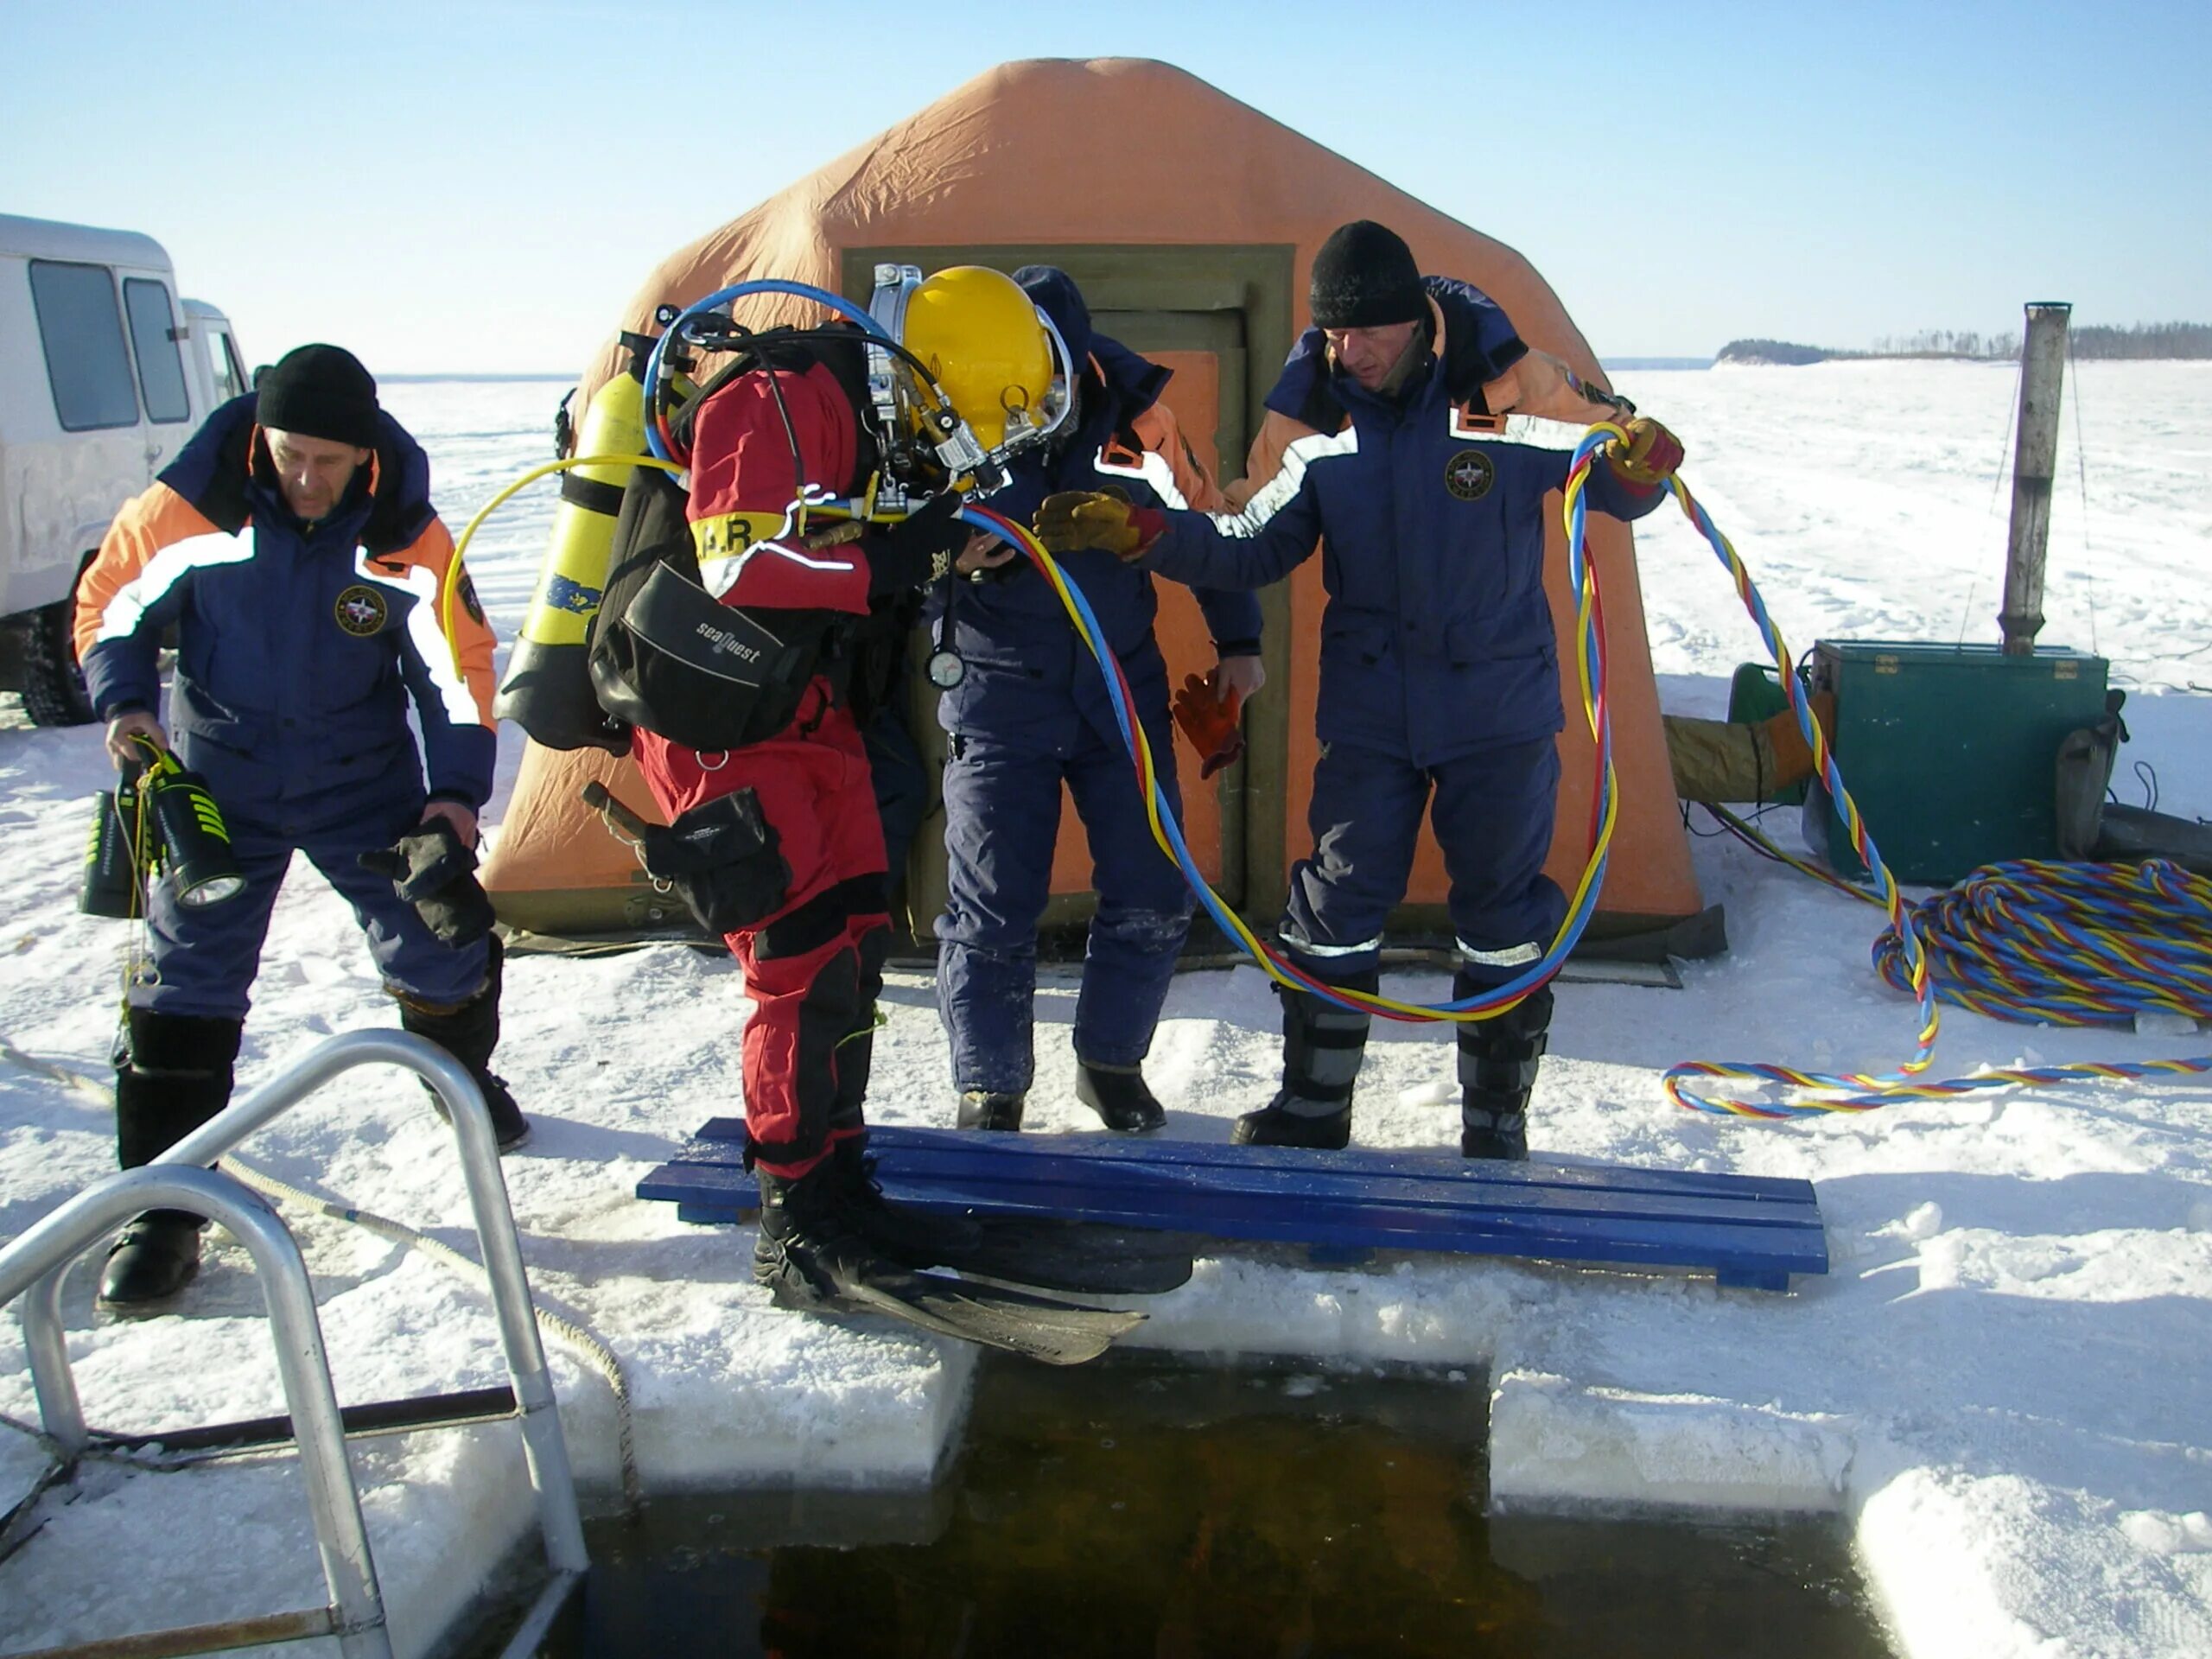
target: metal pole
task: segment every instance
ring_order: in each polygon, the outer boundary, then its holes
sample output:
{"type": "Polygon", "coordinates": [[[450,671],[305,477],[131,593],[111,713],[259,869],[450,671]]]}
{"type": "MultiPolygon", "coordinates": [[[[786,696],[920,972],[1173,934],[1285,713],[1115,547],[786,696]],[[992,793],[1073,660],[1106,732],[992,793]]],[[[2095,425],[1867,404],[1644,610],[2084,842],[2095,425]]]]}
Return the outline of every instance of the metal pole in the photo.
{"type": "Polygon", "coordinates": [[[67,1357],[60,1294],[69,1262],[65,1262],[28,1289],[20,1315],[33,1383],[45,1433],[58,1445],[67,1462],[73,1463],[89,1447],[90,1437],[67,1357]]]}
{"type": "Polygon", "coordinates": [[[460,1160],[516,1398],[550,1565],[557,1571],[582,1573],[588,1566],[569,1455],[558,1418],[556,1397],[547,1367],[488,1111],[473,1077],[446,1050],[419,1036],[390,1029],[350,1033],[327,1039],[261,1088],[164,1153],[157,1163],[207,1164],[334,1077],[355,1065],[383,1061],[422,1075],[442,1102],[460,1147],[460,1160]]]}
{"type": "Polygon", "coordinates": [[[296,1244],[270,1205],[231,1178],[209,1170],[157,1164],[111,1175],[89,1187],[34,1224],[0,1254],[0,1306],[30,1290],[39,1304],[46,1285],[121,1221],[146,1209],[165,1207],[194,1211],[218,1220],[246,1248],[263,1286],[287,1406],[296,1431],[314,1527],[343,1659],[391,1659],[384,1607],[353,1483],[309,1278],[296,1244]]]}
{"type": "Polygon", "coordinates": [[[2044,620],[2042,612],[2048,536],[2070,307],[2069,302],[2031,302],[2026,306],[2014,474],[2015,486],[2008,543],[2003,607],[1999,618],[2005,655],[2030,655],[2044,620]]]}

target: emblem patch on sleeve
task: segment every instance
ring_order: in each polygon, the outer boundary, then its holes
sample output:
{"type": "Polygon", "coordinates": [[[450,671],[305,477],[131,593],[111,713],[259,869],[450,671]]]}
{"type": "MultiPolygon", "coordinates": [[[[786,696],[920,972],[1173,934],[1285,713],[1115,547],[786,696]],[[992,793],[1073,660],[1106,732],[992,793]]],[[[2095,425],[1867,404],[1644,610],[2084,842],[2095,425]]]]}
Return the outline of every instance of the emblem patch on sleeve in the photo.
{"type": "Polygon", "coordinates": [[[383,630],[388,617],[388,603],[382,594],[369,586],[357,584],[343,590],[335,601],[334,615],[339,626],[347,634],[359,638],[369,638],[383,630]]]}
{"type": "Polygon", "coordinates": [[[1459,451],[1450,457],[1445,468],[1444,480],[1447,491],[1454,499],[1470,501],[1480,499],[1488,493],[1495,480],[1495,467],[1490,457],[1481,450],[1470,448],[1459,451]]]}

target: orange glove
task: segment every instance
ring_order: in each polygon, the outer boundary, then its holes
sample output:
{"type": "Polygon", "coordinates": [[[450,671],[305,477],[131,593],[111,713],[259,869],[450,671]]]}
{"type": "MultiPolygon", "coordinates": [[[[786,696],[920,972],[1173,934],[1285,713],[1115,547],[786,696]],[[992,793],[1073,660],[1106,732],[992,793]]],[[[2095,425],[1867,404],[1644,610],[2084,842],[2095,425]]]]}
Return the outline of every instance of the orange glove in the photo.
{"type": "Polygon", "coordinates": [[[1626,441],[1615,441],[1606,451],[1616,474],[1637,489],[1646,491],[1657,486],[1674,474],[1684,458],[1683,447],[1672,433],[1658,423],[1643,416],[1625,422],[1626,441]]]}
{"type": "Polygon", "coordinates": [[[1202,679],[1197,673],[1189,674],[1173,698],[1172,711],[1176,722],[1201,760],[1201,779],[1208,779],[1241,757],[1244,747],[1240,719],[1243,695],[1233,688],[1223,691],[1217,668],[1202,679]]]}
{"type": "Polygon", "coordinates": [[[1126,562],[1135,562],[1166,526],[1159,509],[1139,507],[1122,496],[1103,492],[1066,492],[1046,496],[1033,518],[1033,531],[1047,550],[1057,555],[1094,548],[1108,550],[1126,562]]]}

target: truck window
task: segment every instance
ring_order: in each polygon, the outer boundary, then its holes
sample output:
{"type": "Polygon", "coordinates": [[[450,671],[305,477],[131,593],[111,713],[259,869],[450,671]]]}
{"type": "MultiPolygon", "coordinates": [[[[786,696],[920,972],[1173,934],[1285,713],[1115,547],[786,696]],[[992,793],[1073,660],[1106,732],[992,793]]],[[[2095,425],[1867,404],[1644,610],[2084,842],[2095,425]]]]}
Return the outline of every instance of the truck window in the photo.
{"type": "Polygon", "coordinates": [[[139,414],[111,273],[105,266],[33,259],[29,272],[56,415],[64,430],[76,431],[136,425],[139,414]]]}
{"type": "Polygon", "coordinates": [[[179,343],[175,337],[174,316],[166,285],[151,279],[126,278],[124,283],[124,300],[145,406],[151,420],[157,424],[187,421],[191,411],[179,343]]]}

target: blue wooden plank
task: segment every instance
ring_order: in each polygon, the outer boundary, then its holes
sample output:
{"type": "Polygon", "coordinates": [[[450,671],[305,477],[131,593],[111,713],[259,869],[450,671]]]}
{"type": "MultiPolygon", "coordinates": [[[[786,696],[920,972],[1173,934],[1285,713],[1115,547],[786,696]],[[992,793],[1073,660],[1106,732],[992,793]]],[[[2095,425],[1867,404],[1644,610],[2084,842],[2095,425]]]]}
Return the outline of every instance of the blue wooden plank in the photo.
{"type": "MultiPolygon", "coordinates": [[[[1268,1213],[1257,1217],[1218,1211],[1199,1221],[1150,1212],[1138,1206],[1081,1205],[1077,1195],[1067,1204],[1041,1204],[1033,1211],[1002,1211],[1063,1218],[1077,1211],[1086,1219],[1131,1227],[1197,1227],[1224,1239],[1304,1245],[1317,1262],[1360,1260],[1382,1249],[1395,1252],[1425,1251],[1570,1261],[1643,1268],[1701,1268],[1713,1271],[1726,1285],[1784,1291],[1791,1274],[1825,1271],[1824,1256],[1816,1245],[1785,1252],[1762,1239],[1745,1241],[1689,1226],[1570,1235],[1551,1230],[1488,1227],[1471,1217],[1449,1231],[1393,1231],[1372,1214],[1347,1222],[1268,1213]]],[[[736,1208],[712,1211],[702,1206],[682,1206],[679,1211],[692,1219],[735,1222],[745,1218],[736,1208]]]]}
{"type": "MultiPolygon", "coordinates": [[[[1018,1188],[1053,1182],[1102,1191],[1170,1185],[1210,1193],[1229,1191],[1265,1192],[1318,1203],[1382,1196],[1395,1203],[1453,1207],[1472,1204],[1568,1213],[1704,1218],[1756,1225],[1797,1225],[1814,1206],[1810,1185],[1799,1181],[1789,1202],[1773,1193],[1756,1198],[1644,1192],[1554,1178],[1559,1166],[1465,1163],[1452,1159],[1403,1160],[1380,1175],[1356,1160],[1312,1154],[1287,1162],[1246,1161],[1234,1154],[1193,1164],[1112,1160],[1089,1155],[1086,1137],[1041,1137],[1036,1149],[1011,1158],[984,1144],[1000,1137],[949,1135],[887,1148],[878,1168],[880,1178],[908,1188],[946,1180],[1018,1188]]],[[[719,1163],[677,1165],[670,1167],[737,1168],[719,1163]]]]}
{"type": "MultiPolygon", "coordinates": [[[[880,1157],[916,1151],[947,1152],[979,1159],[1073,1155],[1105,1163],[1166,1164],[1212,1168],[1350,1169],[1376,1178],[1434,1178],[1442,1171],[1457,1171],[1457,1179],[1525,1184],[1531,1181],[1619,1191],[1702,1194],[1740,1199],[1770,1198],[1794,1204],[1810,1202],[1810,1183],[1798,1179],[1537,1161],[1524,1165],[1450,1159],[1440,1151],[1351,1148],[1340,1152],[1245,1146],[1158,1137],[1134,1138],[1103,1135],[986,1135],[910,1126],[872,1126],[868,1144],[880,1157]]],[[[742,1117],[712,1118],[672,1161],[738,1161],[746,1139],[742,1117]]]]}
{"type": "MultiPolygon", "coordinates": [[[[1235,1191],[1200,1192],[1173,1185],[1099,1191],[1077,1182],[1040,1181],[1012,1187],[945,1180],[910,1184],[888,1171],[883,1176],[887,1197],[925,1209],[1086,1219],[1123,1225],[1196,1231],[1230,1238],[1325,1245],[1336,1249],[1382,1248],[1498,1254],[1726,1269],[1762,1287],[1777,1274],[1826,1271],[1825,1243],[1816,1220],[1789,1228],[1597,1214],[1568,1215],[1472,1205],[1458,1210],[1395,1205],[1381,1199],[1285,1205],[1280,1194],[1235,1191]]],[[[738,1172],[694,1167],[683,1171],[684,1180],[702,1182],[686,1192],[662,1191],[702,1209],[713,1198],[727,1203],[731,1219],[739,1214],[738,1172]]]]}
{"type": "MultiPolygon", "coordinates": [[[[870,1132],[887,1196],[925,1209],[1069,1218],[1303,1245],[1336,1260],[1378,1249],[1446,1251],[1712,1269],[1723,1285],[1786,1290],[1789,1274],[1827,1271],[1825,1240],[1812,1185],[1800,1180],[1548,1163],[1506,1164],[1452,1160],[1440,1154],[1351,1149],[1340,1153],[1089,1135],[1012,1136],[888,1126],[870,1132]]],[[[674,1200],[686,1217],[737,1219],[754,1208],[754,1181],[742,1168],[743,1120],[719,1117],[674,1159],[639,1182],[639,1197],[674,1200]]]]}
{"type": "Polygon", "coordinates": [[[951,1182],[1010,1187],[1047,1182],[1077,1185],[1097,1192],[1173,1190],[1200,1194],[1239,1192],[1274,1194],[1285,1200],[1325,1204],[1382,1198],[1395,1205],[1453,1209],[1472,1205],[1509,1210],[1675,1218],[1698,1217],[1751,1225],[1788,1224],[1802,1216],[1807,1206],[1766,1200],[1613,1191],[1580,1184],[1555,1185],[1534,1173],[1519,1179],[1467,1176],[1443,1165],[1380,1180],[1364,1171],[1311,1164],[1291,1169],[1250,1168],[1231,1161],[1206,1166],[1112,1164],[1076,1157],[1041,1157],[1020,1160],[972,1160],[933,1151],[899,1154],[878,1166],[880,1179],[918,1185],[951,1182]]]}

